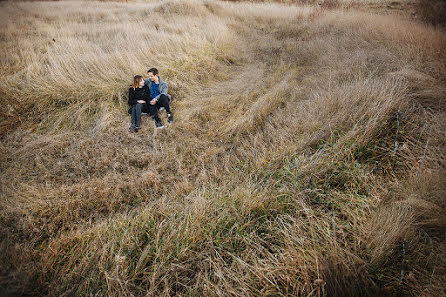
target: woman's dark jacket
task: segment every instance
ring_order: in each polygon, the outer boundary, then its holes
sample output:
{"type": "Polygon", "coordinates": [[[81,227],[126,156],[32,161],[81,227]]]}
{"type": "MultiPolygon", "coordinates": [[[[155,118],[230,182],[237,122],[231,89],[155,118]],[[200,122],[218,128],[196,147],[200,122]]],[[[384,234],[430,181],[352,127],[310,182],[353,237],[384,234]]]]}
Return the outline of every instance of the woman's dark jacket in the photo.
{"type": "Polygon", "coordinates": [[[144,86],[140,88],[136,88],[130,87],[129,90],[128,103],[131,107],[132,106],[136,104],[138,100],[144,100],[147,104],[150,100],[150,90],[148,86],[144,86]]]}

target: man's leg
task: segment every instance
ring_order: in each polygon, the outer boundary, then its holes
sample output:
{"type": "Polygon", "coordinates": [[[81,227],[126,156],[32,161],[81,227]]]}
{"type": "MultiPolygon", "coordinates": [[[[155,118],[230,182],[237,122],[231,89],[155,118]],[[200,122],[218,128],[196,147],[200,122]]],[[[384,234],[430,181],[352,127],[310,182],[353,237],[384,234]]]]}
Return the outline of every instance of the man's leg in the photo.
{"type": "Polygon", "coordinates": [[[144,104],[143,105],[141,111],[143,113],[150,114],[150,103],[148,102],[144,104]]]}
{"type": "Polygon", "coordinates": [[[169,123],[173,121],[173,117],[170,108],[169,99],[166,95],[162,94],[159,98],[157,105],[159,104],[160,106],[164,107],[167,113],[168,117],[168,121],[169,123]]]}
{"type": "Polygon", "coordinates": [[[155,122],[157,127],[162,126],[161,121],[158,115],[158,109],[157,105],[149,105],[149,109],[150,117],[151,115],[155,122]]]}
{"type": "Polygon", "coordinates": [[[159,97],[157,104],[158,106],[158,103],[160,107],[164,107],[167,113],[170,114],[171,114],[170,106],[169,104],[169,100],[167,96],[163,94],[159,97]]]}

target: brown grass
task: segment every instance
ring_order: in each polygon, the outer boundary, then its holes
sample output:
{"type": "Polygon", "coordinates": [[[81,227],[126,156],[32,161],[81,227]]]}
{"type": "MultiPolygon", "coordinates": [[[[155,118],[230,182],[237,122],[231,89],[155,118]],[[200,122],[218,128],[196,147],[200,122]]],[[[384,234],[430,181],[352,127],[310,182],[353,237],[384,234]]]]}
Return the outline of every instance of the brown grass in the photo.
{"type": "Polygon", "coordinates": [[[427,23],[434,25],[438,25],[445,26],[446,24],[445,15],[446,17],[446,5],[445,1],[439,0],[419,0],[416,7],[419,15],[421,19],[427,23]]]}
{"type": "Polygon", "coordinates": [[[0,3],[1,65],[0,225],[0,282],[2,295],[91,296],[364,296],[440,296],[445,294],[445,179],[445,115],[446,35],[439,29],[393,17],[339,9],[197,0],[138,3],[68,2],[0,3]],[[133,75],[142,74],[152,65],[161,69],[161,76],[169,82],[176,122],[162,131],[154,130],[152,121],[144,116],[140,134],[128,134],[126,91],[133,75]]]}

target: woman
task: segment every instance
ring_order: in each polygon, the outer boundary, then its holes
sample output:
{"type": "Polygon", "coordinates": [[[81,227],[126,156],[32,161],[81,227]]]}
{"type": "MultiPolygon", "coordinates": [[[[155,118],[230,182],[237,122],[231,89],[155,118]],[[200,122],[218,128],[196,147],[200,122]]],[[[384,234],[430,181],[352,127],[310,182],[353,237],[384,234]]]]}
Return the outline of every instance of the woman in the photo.
{"type": "Polygon", "coordinates": [[[138,132],[140,128],[141,117],[141,113],[143,105],[150,99],[150,91],[148,87],[144,85],[144,81],[141,75],[135,75],[132,86],[129,89],[128,104],[130,105],[131,117],[131,126],[129,129],[130,132],[138,132]]]}

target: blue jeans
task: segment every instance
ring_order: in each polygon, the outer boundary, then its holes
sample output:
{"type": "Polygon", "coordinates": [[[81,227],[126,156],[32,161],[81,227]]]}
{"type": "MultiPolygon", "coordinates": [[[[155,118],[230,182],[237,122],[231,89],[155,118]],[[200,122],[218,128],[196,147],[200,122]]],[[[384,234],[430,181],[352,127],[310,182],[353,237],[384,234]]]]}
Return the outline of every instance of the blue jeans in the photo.
{"type": "Polygon", "coordinates": [[[138,103],[135,103],[137,104],[131,106],[131,127],[134,128],[140,127],[141,117],[142,104],[138,103]]]}

